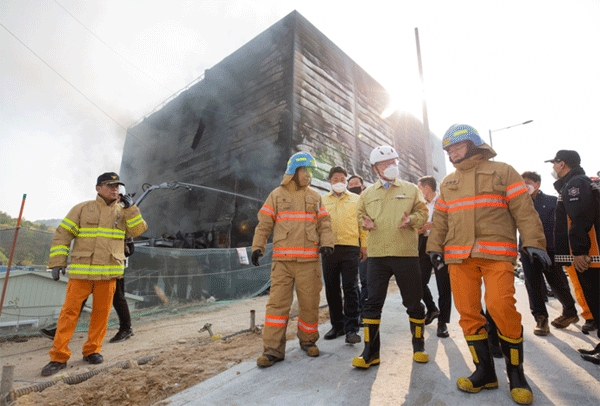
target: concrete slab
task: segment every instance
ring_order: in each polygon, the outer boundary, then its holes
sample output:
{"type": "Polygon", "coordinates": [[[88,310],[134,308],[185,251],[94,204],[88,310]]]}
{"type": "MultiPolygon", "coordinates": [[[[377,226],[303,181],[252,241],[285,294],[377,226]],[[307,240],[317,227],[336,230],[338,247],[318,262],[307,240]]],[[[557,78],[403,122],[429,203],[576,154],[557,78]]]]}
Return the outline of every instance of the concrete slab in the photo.
{"type": "MultiPolygon", "coordinates": [[[[426,365],[412,362],[411,337],[407,315],[396,287],[388,295],[383,311],[381,329],[381,364],[364,371],[351,367],[351,359],[362,352],[363,344],[345,345],[343,337],[328,341],[321,339],[317,343],[322,354],[317,358],[310,358],[300,349],[296,339],[287,343],[286,360],[266,369],[256,367],[255,360],[243,362],[220,374],[159,403],[177,406],[203,404],[246,405],[327,405],[452,405],[471,406],[515,404],[510,396],[503,359],[495,359],[500,389],[471,394],[459,391],[455,386],[458,376],[469,376],[473,367],[472,360],[458,323],[458,314],[454,308],[449,329],[451,337],[443,339],[436,336],[436,321],[426,328],[426,349],[431,360],[426,365]]],[[[600,405],[600,367],[580,359],[577,348],[592,348],[598,341],[595,335],[583,335],[580,330],[583,321],[564,330],[551,329],[551,334],[545,337],[533,336],[534,320],[530,313],[526,291],[522,281],[516,278],[517,306],[523,317],[525,341],[525,372],[533,391],[535,405],[600,405]]],[[[552,319],[561,313],[561,305],[556,299],[550,298],[547,308],[552,319]]],[[[330,329],[329,323],[320,326],[321,337],[330,329]]],[[[430,286],[433,296],[438,297],[433,277],[430,286]]]]}

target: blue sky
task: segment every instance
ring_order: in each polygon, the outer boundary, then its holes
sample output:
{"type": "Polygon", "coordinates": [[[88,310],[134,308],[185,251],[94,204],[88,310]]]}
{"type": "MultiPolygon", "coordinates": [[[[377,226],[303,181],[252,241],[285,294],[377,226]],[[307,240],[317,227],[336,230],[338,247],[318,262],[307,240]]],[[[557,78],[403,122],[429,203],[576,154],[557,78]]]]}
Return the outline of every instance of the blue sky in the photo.
{"type": "Polygon", "coordinates": [[[319,29],[393,94],[398,107],[421,117],[421,85],[418,74],[414,29],[419,28],[430,129],[440,137],[451,124],[459,122],[474,125],[488,142],[488,132],[533,119],[532,123],[492,133],[498,160],[512,164],[519,171],[534,170],[542,175],[542,190],[552,192],[551,165],[542,163],[560,149],[578,149],[587,174],[599,172],[600,90],[600,2],[595,0],[553,1],[385,1],[296,1],[284,0],[224,1],[4,0],[0,4],[0,42],[3,56],[0,60],[0,210],[17,217],[23,193],[28,195],[23,216],[29,220],[63,217],[74,204],[94,197],[95,177],[106,170],[119,170],[126,128],[231,53],[295,9],[319,29]]]}

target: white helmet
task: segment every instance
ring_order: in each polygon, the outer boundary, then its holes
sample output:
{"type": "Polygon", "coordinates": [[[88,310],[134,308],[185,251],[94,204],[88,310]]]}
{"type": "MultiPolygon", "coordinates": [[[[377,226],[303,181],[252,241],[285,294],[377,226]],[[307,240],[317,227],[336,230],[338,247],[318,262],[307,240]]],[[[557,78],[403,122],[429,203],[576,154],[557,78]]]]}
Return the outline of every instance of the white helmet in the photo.
{"type": "Polygon", "coordinates": [[[118,187],[118,194],[121,195],[125,195],[126,193],[126,191],[125,186],[120,184],[118,187]]]}
{"type": "Polygon", "coordinates": [[[394,148],[388,145],[383,145],[377,147],[373,149],[370,155],[370,165],[374,165],[379,162],[385,161],[391,159],[399,158],[399,156],[394,148]]]}

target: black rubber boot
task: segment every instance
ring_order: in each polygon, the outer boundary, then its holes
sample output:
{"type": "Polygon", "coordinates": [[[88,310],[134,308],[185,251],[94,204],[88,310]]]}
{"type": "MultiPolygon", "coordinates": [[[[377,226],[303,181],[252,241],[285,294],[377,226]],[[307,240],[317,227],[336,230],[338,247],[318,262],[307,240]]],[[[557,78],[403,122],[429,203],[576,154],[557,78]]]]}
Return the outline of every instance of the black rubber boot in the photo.
{"type": "Polygon", "coordinates": [[[380,339],[379,335],[380,319],[363,319],[364,327],[364,340],[365,346],[363,352],[359,357],[355,357],[352,361],[352,366],[360,368],[368,368],[373,365],[378,365],[380,362],[380,339]]]}
{"type": "Polygon", "coordinates": [[[482,310],[482,314],[486,317],[487,322],[486,325],[486,330],[488,333],[488,340],[492,355],[495,358],[503,358],[502,350],[501,350],[498,337],[498,333],[496,325],[494,321],[486,310],[485,314],[482,310]]]}
{"type": "Polygon", "coordinates": [[[425,350],[424,341],[424,333],[425,319],[419,319],[409,318],[411,332],[412,334],[413,356],[413,361],[421,363],[428,363],[428,355],[425,350]]]}
{"type": "Polygon", "coordinates": [[[477,393],[483,389],[498,389],[498,382],[495,370],[494,363],[489,344],[487,334],[481,335],[465,336],[476,368],[470,377],[459,377],[457,381],[457,386],[460,390],[471,393],[477,393]]]}
{"type": "Polygon", "coordinates": [[[533,403],[533,394],[524,374],[523,363],[523,339],[522,335],[517,339],[511,339],[498,333],[503,354],[505,358],[511,396],[516,403],[527,405],[533,403]]]}

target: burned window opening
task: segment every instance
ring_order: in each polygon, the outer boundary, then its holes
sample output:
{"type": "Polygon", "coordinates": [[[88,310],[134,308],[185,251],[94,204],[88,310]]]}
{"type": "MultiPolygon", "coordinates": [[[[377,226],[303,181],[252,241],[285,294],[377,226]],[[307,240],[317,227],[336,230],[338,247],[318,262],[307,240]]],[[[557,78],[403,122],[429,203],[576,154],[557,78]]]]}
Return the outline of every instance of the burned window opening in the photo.
{"type": "Polygon", "coordinates": [[[196,149],[203,135],[205,129],[205,125],[203,119],[201,118],[199,122],[198,128],[194,137],[191,148],[194,150],[196,149]]]}

